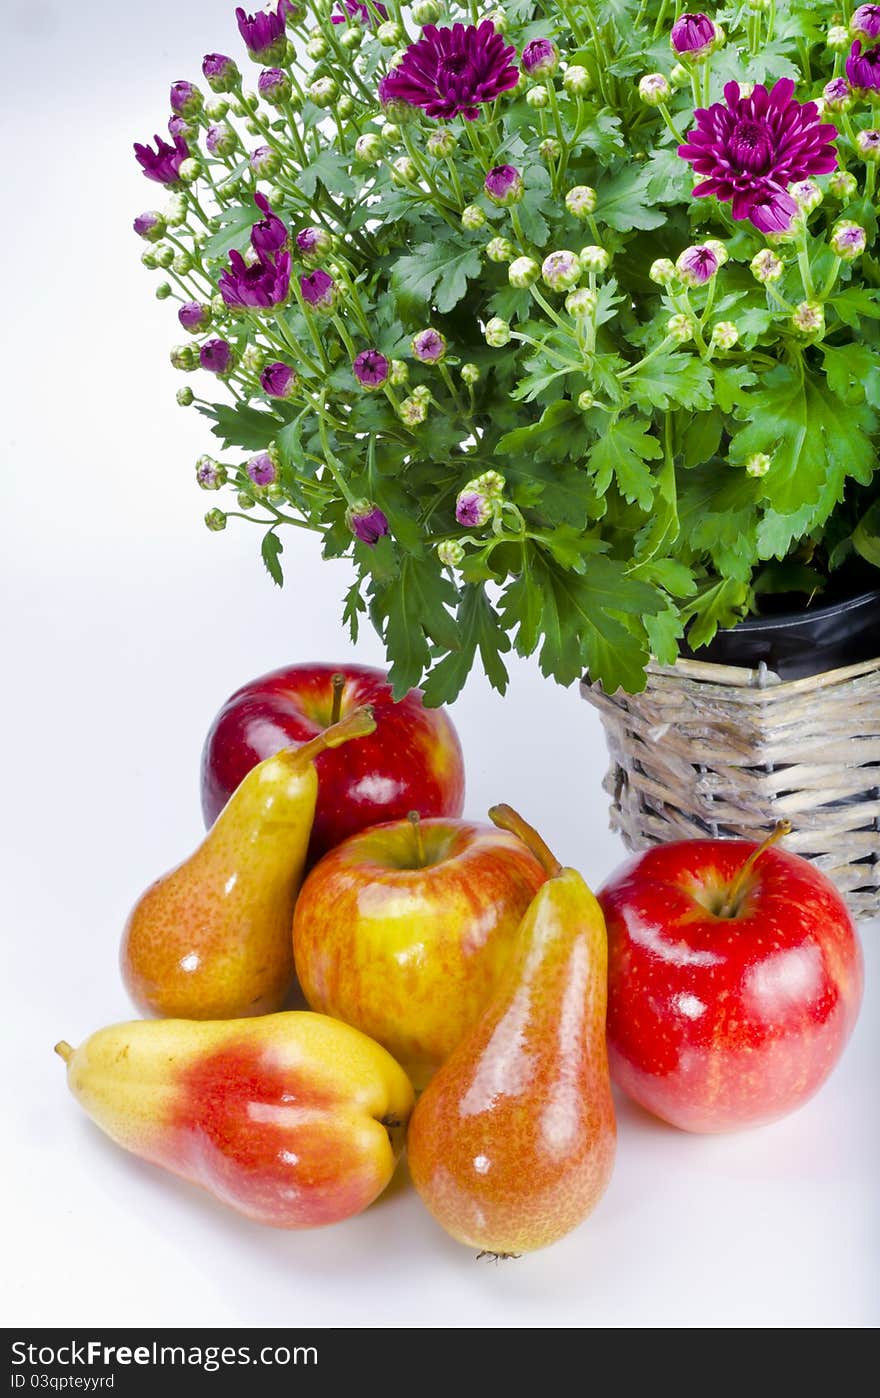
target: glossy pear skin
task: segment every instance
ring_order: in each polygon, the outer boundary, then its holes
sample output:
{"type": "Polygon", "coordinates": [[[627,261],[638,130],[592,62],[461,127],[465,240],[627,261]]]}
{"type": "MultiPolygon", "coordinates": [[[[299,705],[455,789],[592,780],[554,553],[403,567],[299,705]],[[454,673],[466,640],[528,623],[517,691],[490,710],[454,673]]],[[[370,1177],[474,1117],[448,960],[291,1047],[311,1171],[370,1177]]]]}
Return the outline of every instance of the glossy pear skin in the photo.
{"type": "Polygon", "coordinates": [[[57,1049],[66,1060],[70,1089],[93,1121],[123,1148],[204,1188],[225,1204],[262,1224],[300,1230],[340,1221],[365,1209],[389,1183],[400,1151],[414,1095],[407,1077],[386,1051],[353,1028],[309,1012],[287,1012],[257,1019],[213,1022],[172,1020],[134,1021],[99,1030],[74,1051],[64,1042],[57,1049]]]}
{"type": "Polygon", "coordinates": [[[549,1245],[577,1226],[594,1208],[612,1175],[616,1133],[605,1042],[607,947],[601,909],[580,875],[572,869],[560,869],[538,890],[521,924],[516,953],[494,1000],[423,1093],[412,1117],[408,1138],[409,1166],[415,1186],[431,1213],[454,1238],[471,1247],[502,1255],[515,1255],[549,1245]]]}
{"type": "MultiPolygon", "coordinates": [[[[250,770],[193,856],[153,884],[134,907],[124,931],[121,962],[123,978],[133,1001],[141,1011],[161,1016],[208,1020],[266,1014],[281,1008],[295,973],[289,932],[295,903],[303,877],[318,792],[313,746],[282,751],[250,770]]],[[[331,746],[375,727],[363,710],[316,740],[331,746]]]]}

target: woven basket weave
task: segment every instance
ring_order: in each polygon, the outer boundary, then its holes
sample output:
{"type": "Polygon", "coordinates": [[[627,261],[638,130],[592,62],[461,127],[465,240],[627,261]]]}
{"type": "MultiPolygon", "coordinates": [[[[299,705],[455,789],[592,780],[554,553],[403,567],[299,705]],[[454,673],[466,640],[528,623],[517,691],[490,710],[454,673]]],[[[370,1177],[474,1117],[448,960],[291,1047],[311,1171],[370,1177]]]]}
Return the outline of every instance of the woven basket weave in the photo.
{"type": "Polygon", "coordinates": [[[611,824],[632,851],[673,839],[710,835],[763,838],[777,819],[788,818],[794,827],[785,847],[814,861],[845,895],[855,917],[880,915],[880,658],[803,679],[783,682],[763,665],[757,670],[682,660],[673,667],[650,666],[646,691],[638,695],[606,694],[598,683],[582,682],[582,694],[600,710],[612,763],[604,784],[612,799],[611,824]]]}

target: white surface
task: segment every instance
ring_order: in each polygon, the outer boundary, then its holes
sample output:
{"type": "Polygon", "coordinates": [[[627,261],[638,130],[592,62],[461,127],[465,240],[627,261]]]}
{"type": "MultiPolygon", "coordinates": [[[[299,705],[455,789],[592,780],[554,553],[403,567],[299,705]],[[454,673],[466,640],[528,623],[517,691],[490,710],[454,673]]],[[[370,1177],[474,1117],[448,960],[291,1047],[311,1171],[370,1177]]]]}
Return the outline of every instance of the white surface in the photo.
{"type": "MultiPolygon", "coordinates": [[[[4,333],[1,341],[3,472],[2,796],[0,800],[5,986],[3,1081],[4,1323],[22,1325],[624,1326],[851,1326],[877,1323],[878,1306],[878,928],[866,929],[868,997],[846,1060],[817,1100],[781,1125],[729,1138],[688,1138],[622,1105],[617,1173],[593,1220],[552,1250],[503,1266],[483,1265],[445,1237],[400,1180],[367,1215],[328,1231],[298,1235],[268,1232],[118,1151],[91,1126],[68,1095],[53,1043],[132,1015],[115,967],[119,932],[130,903],[149,879],[178,859],[200,836],[196,770],[202,737],[215,708],[240,681],[290,659],[349,657],[337,621],[346,568],[321,564],[313,541],[287,540],[287,588],[275,591],[257,558],[258,535],[243,525],[213,537],[199,524],[208,500],[193,486],[192,461],[210,442],[200,418],[176,407],[166,348],[178,339],[172,309],[154,302],[129,220],[163,196],[136,173],[129,144],[161,128],[168,81],[197,74],[200,55],[210,48],[239,54],[230,0],[154,0],[149,7],[12,0],[5,13],[4,118],[4,333]]],[[[454,709],[469,765],[468,813],[477,816],[498,798],[520,805],[564,858],[601,881],[622,855],[606,828],[605,756],[597,718],[577,697],[542,681],[535,667],[515,664],[504,702],[477,676],[454,709]]],[[[375,637],[364,635],[358,658],[379,659],[375,637]]]]}

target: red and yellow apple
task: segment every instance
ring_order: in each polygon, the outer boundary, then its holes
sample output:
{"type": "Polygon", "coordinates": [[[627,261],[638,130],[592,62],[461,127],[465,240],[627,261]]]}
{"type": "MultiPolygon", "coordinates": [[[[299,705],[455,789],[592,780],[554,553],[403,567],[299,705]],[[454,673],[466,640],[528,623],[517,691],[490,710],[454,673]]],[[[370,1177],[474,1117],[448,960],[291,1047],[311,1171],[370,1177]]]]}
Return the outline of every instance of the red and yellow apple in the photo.
{"type": "Polygon", "coordinates": [[[790,1112],[813,1096],[835,1066],[855,1024],[862,995],[862,958],[857,934],[845,903],[828,878],[814,865],[787,851],[738,840],[699,839],[656,846],[629,862],[599,892],[609,939],[608,1045],[613,1078],[634,1100],[663,1120],[688,1131],[710,1133],[763,1124],[790,1112]]]}
{"type": "Polygon", "coordinates": [[[294,912],[293,939],[297,976],[310,1007],[355,1026],[384,1046],[403,1066],[417,1087],[422,1087],[449,1055],[485,1007],[509,961],[519,924],[546,873],[537,858],[513,835],[487,825],[437,818],[387,823],[353,836],[323,858],[305,880],[294,912]]]}
{"type": "Polygon", "coordinates": [[[75,1050],[64,1041],[55,1047],[66,1063],[70,1090],[97,1125],[125,1149],[204,1188],[225,1204],[263,1224],[294,1230],[337,1222],[365,1209],[388,1184],[402,1146],[414,1096],[407,1077],[386,1051],[350,1027],[311,1013],[289,1012],[243,1020],[209,1021],[162,1020],[126,1022],[98,1031],[75,1050]]]}
{"type": "Polygon", "coordinates": [[[211,825],[247,772],[282,748],[307,742],[335,721],[362,705],[371,704],[376,722],[376,733],[353,746],[325,752],[317,760],[319,792],[309,854],[310,863],[357,831],[417,811],[423,816],[459,816],[464,806],[464,768],[458,736],[444,709],[426,709],[419,689],[394,702],[385,671],[360,665],[298,664],[282,668],[244,685],[227,700],[211,725],[202,753],[202,805],[206,825],[211,825]]]}

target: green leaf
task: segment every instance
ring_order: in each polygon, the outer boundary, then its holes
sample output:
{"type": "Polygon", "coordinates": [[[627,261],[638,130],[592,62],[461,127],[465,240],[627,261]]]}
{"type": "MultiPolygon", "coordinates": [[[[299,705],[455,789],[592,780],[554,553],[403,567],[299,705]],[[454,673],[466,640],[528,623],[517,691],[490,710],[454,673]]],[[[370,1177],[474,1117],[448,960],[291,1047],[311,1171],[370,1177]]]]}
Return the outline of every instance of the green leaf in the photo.
{"type": "Polygon", "coordinates": [[[284,579],[280,557],[283,552],[283,544],[279,535],[271,530],[264,535],[261,546],[261,555],[267,571],[275,584],[279,587],[283,586],[284,579]]]}
{"type": "Polygon", "coordinates": [[[712,375],[709,367],[694,356],[672,349],[642,366],[631,376],[628,382],[634,402],[647,415],[658,409],[665,412],[672,402],[691,409],[708,410],[712,405],[712,375]]]}
{"type": "Polygon", "coordinates": [[[823,342],[819,347],[822,353],[828,385],[836,395],[848,404],[867,400],[872,407],[880,408],[880,354],[868,345],[856,342],[841,346],[833,346],[823,342]]]}
{"type": "Polygon", "coordinates": [[[670,203],[685,202],[689,196],[692,186],[690,167],[677,153],[677,147],[660,147],[655,150],[645,165],[646,193],[652,203],[670,203]]]}
{"type": "Polygon", "coordinates": [[[711,641],[719,627],[730,628],[743,616],[748,596],[748,588],[746,584],[728,579],[723,579],[705,588],[697,599],[684,608],[682,614],[685,621],[691,621],[686,633],[688,644],[695,650],[711,641]]]}
{"type": "Polygon", "coordinates": [[[228,447],[238,447],[250,451],[257,451],[267,447],[274,440],[281,425],[278,418],[271,414],[240,404],[233,406],[222,404],[205,405],[197,404],[198,411],[213,421],[212,432],[228,447]]]}
{"type": "Polygon", "coordinates": [[[635,229],[647,230],[659,227],[666,221],[666,215],[662,211],[650,207],[651,197],[649,191],[650,173],[645,165],[624,164],[615,174],[603,176],[597,187],[597,218],[615,230],[625,232],[635,229]]]}
{"type": "Polygon", "coordinates": [[[249,241],[252,228],[255,222],[263,216],[256,206],[248,207],[234,206],[223,210],[218,216],[222,227],[208,239],[204,246],[204,253],[208,259],[223,259],[231,249],[242,251],[249,241]]]}
{"type": "Polygon", "coordinates": [[[378,585],[373,594],[372,614],[383,624],[381,629],[391,664],[389,674],[395,698],[400,698],[420,681],[430,662],[429,638],[448,651],[458,650],[460,643],[458,627],[447,609],[458,601],[456,589],[441,569],[435,558],[420,560],[408,555],[402,559],[397,577],[378,585]]]}
{"type": "Polygon", "coordinates": [[[505,694],[508,682],[508,673],[500,656],[510,650],[511,643],[481,585],[465,586],[457,617],[461,634],[460,649],[447,655],[433,667],[424,684],[425,701],[431,707],[450,702],[456,698],[465,683],[478,650],[486,673],[494,689],[505,694]]]}
{"type": "Polygon", "coordinates": [[[414,249],[414,254],[397,258],[392,276],[393,287],[427,303],[433,303],[441,314],[449,311],[467,294],[467,280],[478,277],[481,272],[480,250],[472,244],[462,248],[459,243],[422,243],[414,249]]]}
{"type": "Polygon", "coordinates": [[[585,418],[569,399],[560,399],[547,406],[537,421],[504,434],[496,444],[496,455],[527,455],[539,460],[559,461],[570,456],[579,459],[583,456],[591,434],[585,424],[585,418]]]}
{"type": "Polygon", "coordinates": [[[591,449],[588,460],[590,468],[595,476],[597,489],[601,495],[606,491],[612,478],[616,479],[619,489],[627,500],[635,502],[644,510],[650,509],[654,491],[655,482],[647,462],[660,458],[663,454],[659,441],[649,433],[650,423],[629,416],[610,421],[604,433],[591,449]]]}
{"type": "Polygon", "coordinates": [[[746,389],[756,383],[756,374],[745,365],[713,365],[715,400],[719,409],[725,414],[732,412],[735,405],[747,399],[746,389]]]}
{"type": "Polygon", "coordinates": [[[871,506],[859,522],[853,532],[852,539],[853,545],[860,556],[873,565],[880,568],[880,499],[877,499],[871,506]]]}
{"type": "Polygon", "coordinates": [[[826,310],[832,309],[843,322],[854,329],[858,329],[859,319],[863,317],[869,319],[880,319],[880,292],[866,287],[850,286],[830,298],[826,304],[826,310]]]}
{"type": "Polygon", "coordinates": [[[359,617],[367,611],[361,590],[362,580],[360,576],[347,591],[345,604],[343,612],[343,622],[347,625],[350,637],[353,643],[357,642],[359,635],[359,617]]]}
{"type": "Polygon", "coordinates": [[[348,159],[341,153],[328,146],[323,149],[317,157],[297,174],[296,183],[300,192],[310,199],[314,196],[317,186],[320,182],[333,197],[343,196],[352,197],[358,192],[358,187],[349,172],[348,159]]]}

